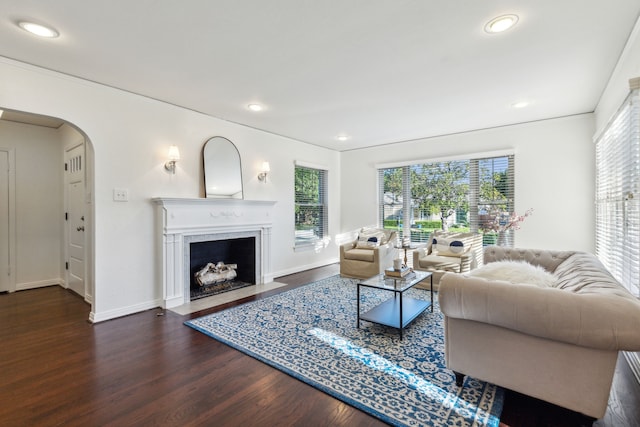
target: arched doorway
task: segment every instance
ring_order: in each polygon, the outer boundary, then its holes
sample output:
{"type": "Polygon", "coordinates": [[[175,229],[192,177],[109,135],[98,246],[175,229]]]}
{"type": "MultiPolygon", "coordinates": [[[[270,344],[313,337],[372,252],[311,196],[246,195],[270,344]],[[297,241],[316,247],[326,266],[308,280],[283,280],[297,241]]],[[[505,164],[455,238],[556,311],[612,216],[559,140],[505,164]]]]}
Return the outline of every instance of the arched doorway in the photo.
{"type": "Polygon", "coordinates": [[[0,217],[7,218],[5,229],[0,229],[0,265],[7,274],[0,284],[2,290],[10,292],[46,286],[57,285],[70,289],[82,296],[89,303],[94,305],[93,254],[93,213],[91,199],[93,184],[93,148],[87,136],[74,125],[61,119],[21,111],[4,110],[0,118],[0,170],[6,166],[9,179],[0,181],[0,195],[6,202],[0,203],[0,217]]]}

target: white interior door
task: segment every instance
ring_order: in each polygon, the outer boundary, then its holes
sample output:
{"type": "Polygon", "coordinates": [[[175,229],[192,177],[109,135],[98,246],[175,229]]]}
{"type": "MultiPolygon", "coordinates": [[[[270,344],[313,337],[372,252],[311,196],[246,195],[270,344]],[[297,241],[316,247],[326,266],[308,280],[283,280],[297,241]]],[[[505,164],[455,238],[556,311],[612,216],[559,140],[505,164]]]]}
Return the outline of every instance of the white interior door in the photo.
{"type": "Polygon", "coordinates": [[[86,294],[85,283],[85,211],[85,165],[84,144],[65,150],[65,162],[66,166],[65,179],[67,207],[66,211],[67,257],[67,287],[85,298],[86,294]]]}
{"type": "Polygon", "coordinates": [[[9,191],[9,151],[0,150],[0,292],[8,291],[12,290],[10,284],[10,239],[9,212],[10,208],[9,191]]]}

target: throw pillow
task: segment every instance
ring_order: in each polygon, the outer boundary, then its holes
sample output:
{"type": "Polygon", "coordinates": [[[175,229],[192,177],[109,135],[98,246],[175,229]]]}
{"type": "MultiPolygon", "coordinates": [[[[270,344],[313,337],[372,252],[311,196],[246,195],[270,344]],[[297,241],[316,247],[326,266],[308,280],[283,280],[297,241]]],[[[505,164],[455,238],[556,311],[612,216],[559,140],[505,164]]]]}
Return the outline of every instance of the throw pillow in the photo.
{"type": "Polygon", "coordinates": [[[470,250],[470,245],[465,245],[463,241],[459,240],[442,238],[438,237],[433,239],[432,246],[432,251],[436,254],[440,256],[452,256],[459,257],[461,256],[470,250]]]}
{"type": "Polygon", "coordinates": [[[542,287],[555,287],[557,283],[557,278],[542,267],[533,265],[524,261],[499,261],[486,264],[480,268],[469,271],[468,275],[494,280],[499,280],[508,281],[512,283],[519,283],[530,284],[542,287]]]}
{"type": "Polygon", "coordinates": [[[380,245],[385,245],[388,237],[385,232],[379,229],[362,229],[359,235],[358,240],[362,240],[366,241],[369,237],[377,237],[377,238],[380,245]]]}
{"type": "Polygon", "coordinates": [[[356,248],[361,249],[373,249],[379,246],[380,244],[378,237],[374,236],[370,237],[365,236],[361,236],[358,241],[356,245],[356,248]]]}

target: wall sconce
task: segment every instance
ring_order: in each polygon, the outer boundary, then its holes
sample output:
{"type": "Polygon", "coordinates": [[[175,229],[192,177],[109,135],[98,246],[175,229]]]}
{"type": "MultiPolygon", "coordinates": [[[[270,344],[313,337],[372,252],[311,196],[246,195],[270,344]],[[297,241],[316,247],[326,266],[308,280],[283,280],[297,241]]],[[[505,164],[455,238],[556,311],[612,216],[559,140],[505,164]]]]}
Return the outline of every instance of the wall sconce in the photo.
{"type": "Polygon", "coordinates": [[[258,179],[264,183],[268,182],[267,181],[267,176],[270,171],[270,167],[269,162],[263,162],[262,167],[262,173],[261,171],[258,175],[258,179]]]}
{"type": "Polygon", "coordinates": [[[172,144],[169,148],[168,155],[168,159],[169,159],[165,164],[165,169],[169,171],[173,174],[175,174],[176,164],[177,161],[180,160],[180,153],[178,147],[172,144]]]}

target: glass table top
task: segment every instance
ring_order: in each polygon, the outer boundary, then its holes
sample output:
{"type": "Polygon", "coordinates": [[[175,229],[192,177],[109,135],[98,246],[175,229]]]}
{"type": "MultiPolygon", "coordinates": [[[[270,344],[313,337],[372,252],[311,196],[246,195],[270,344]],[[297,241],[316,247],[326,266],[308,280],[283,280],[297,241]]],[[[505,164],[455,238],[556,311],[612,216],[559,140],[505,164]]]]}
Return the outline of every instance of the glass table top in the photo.
{"type": "Polygon", "coordinates": [[[393,290],[402,292],[414,286],[423,280],[431,276],[432,272],[417,271],[413,271],[401,278],[390,277],[383,274],[379,274],[363,281],[359,282],[359,285],[364,286],[381,289],[393,290]]]}

